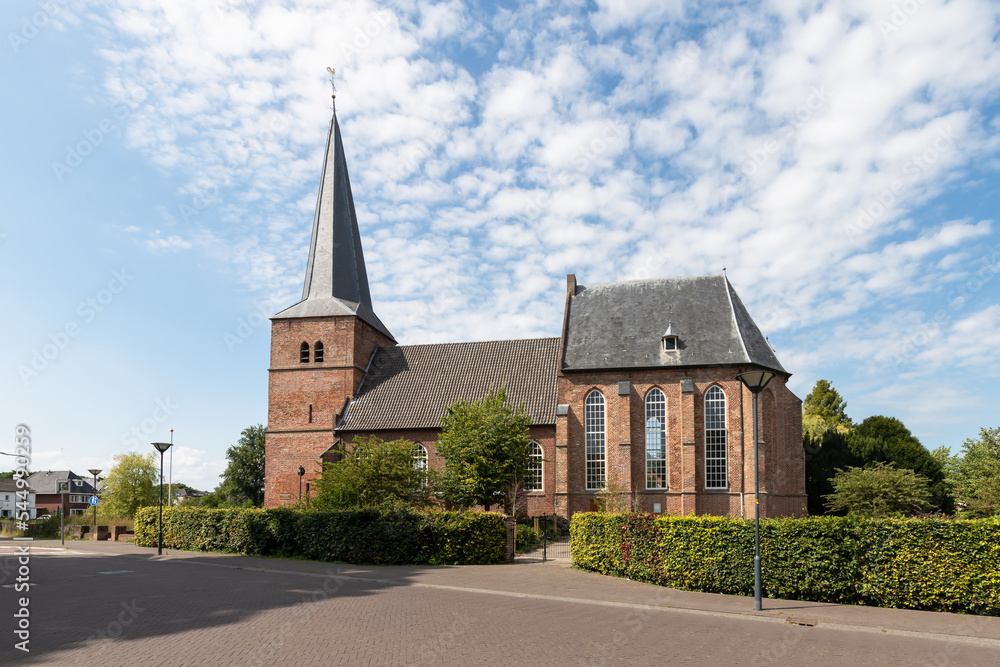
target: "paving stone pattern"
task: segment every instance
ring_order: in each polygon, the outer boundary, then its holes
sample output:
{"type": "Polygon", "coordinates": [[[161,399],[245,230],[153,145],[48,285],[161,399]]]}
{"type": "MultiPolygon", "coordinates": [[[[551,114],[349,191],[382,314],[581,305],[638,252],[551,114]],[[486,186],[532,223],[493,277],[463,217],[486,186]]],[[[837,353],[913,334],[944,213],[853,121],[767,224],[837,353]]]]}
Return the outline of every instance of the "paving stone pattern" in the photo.
{"type": "MultiPolygon", "coordinates": [[[[691,609],[692,594],[572,570],[558,562],[455,568],[364,568],[318,563],[182,553],[157,558],[154,551],[129,545],[80,543],[67,551],[36,549],[32,556],[31,655],[13,650],[12,617],[16,596],[7,578],[0,586],[0,665],[116,666],[413,665],[511,665],[532,663],[554,665],[660,664],[672,665],[995,665],[1000,641],[983,639],[986,645],[894,633],[789,625],[778,618],[728,613],[726,608],[752,601],[703,595],[706,609],[691,609]],[[710,604],[718,597],[718,612],[710,604]]],[[[788,605],[787,613],[821,613],[826,606],[788,605]]],[[[940,614],[942,632],[961,620],[940,614]]],[[[10,549],[0,546],[0,560],[9,558],[10,549]]],[[[998,626],[986,625],[986,636],[998,626]]]]}

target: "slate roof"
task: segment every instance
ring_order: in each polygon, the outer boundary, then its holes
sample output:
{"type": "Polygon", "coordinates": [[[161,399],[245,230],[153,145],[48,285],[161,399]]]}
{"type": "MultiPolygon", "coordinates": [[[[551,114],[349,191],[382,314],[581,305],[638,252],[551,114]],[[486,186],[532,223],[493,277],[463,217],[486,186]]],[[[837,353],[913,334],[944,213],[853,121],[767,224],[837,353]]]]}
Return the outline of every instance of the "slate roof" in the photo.
{"type": "Polygon", "coordinates": [[[360,236],[338,120],[335,113],[331,119],[316,206],[308,260],[301,301],[275,315],[272,319],[356,315],[392,339],[392,335],[373,310],[360,236]]]}
{"type": "Polygon", "coordinates": [[[90,495],[94,493],[92,484],[71,471],[40,471],[34,473],[28,477],[29,484],[36,494],[58,494],[56,481],[70,479],[79,481],[83,483],[79,484],[74,481],[71,485],[69,493],[74,494],[85,494],[90,495]]]}
{"type": "Polygon", "coordinates": [[[513,406],[523,403],[534,424],[555,424],[559,338],[515,340],[379,347],[360,388],[358,396],[350,405],[336,430],[344,431],[387,430],[418,428],[439,428],[447,408],[461,398],[475,402],[491,390],[504,386],[513,406]]]}
{"type": "Polygon", "coordinates": [[[563,366],[564,371],[583,370],[753,364],[787,374],[725,275],[631,281],[578,286],[569,300],[563,366]],[[660,340],[669,327],[678,338],[678,351],[663,352],[660,340]]]}

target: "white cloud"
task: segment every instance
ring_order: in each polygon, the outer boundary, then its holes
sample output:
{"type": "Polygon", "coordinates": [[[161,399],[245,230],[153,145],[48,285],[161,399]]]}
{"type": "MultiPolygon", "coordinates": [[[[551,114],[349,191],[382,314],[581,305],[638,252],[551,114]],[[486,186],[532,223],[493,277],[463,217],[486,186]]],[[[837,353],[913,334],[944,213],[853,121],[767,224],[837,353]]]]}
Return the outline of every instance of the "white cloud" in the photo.
{"type": "MultiPolygon", "coordinates": [[[[391,9],[365,0],[224,5],[178,0],[167,5],[146,1],[112,6],[105,88],[128,105],[127,142],[159,166],[185,180],[169,234],[147,240],[149,250],[194,249],[210,254],[255,290],[295,298],[301,279],[328,114],[324,66],[337,66],[338,106],[377,311],[403,342],[556,334],[559,328],[563,274],[574,271],[583,282],[625,279],[640,271],[659,276],[716,273],[724,264],[757,318],[789,342],[780,354],[788,367],[801,374],[849,360],[869,382],[871,361],[884,370],[910,331],[933,316],[937,301],[975,269],[967,265],[996,234],[992,223],[926,205],[970,180],[995,177],[1000,139],[989,103],[1000,91],[1000,52],[993,37],[998,8],[987,1],[924,5],[893,31],[879,29],[894,11],[892,1],[771,2],[760,11],[607,0],[589,15],[582,3],[528,3],[489,14],[458,2],[398,2],[391,9]]],[[[965,364],[987,352],[955,321],[932,349],[946,363],[965,364]]],[[[988,314],[967,324],[990,325],[988,314]]]]}
{"type": "Polygon", "coordinates": [[[149,250],[156,251],[169,251],[186,250],[191,248],[192,244],[175,235],[151,239],[145,241],[145,245],[149,250]]]}

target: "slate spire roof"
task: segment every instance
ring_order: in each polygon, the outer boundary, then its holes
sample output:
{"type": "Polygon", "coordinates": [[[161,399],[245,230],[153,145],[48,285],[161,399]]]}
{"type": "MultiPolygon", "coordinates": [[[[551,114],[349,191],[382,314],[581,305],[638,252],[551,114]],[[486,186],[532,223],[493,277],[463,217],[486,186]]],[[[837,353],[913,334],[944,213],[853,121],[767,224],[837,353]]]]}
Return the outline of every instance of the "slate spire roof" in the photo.
{"type": "Polygon", "coordinates": [[[753,364],[788,375],[725,275],[704,276],[645,280],[577,286],[569,298],[562,366],[564,371],[586,370],[753,364]],[[664,350],[660,344],[665,332],[678,336],[677,350],[664,350]]]}
{"type": "Polygon", "coordinates": [[[355,315],[394,340],[392,335],[373,310],[361,242],[338,119],[335,111],[330,122],[313,226],[308,260],[301,301],[275,315],[273,319],[355,315]]]}

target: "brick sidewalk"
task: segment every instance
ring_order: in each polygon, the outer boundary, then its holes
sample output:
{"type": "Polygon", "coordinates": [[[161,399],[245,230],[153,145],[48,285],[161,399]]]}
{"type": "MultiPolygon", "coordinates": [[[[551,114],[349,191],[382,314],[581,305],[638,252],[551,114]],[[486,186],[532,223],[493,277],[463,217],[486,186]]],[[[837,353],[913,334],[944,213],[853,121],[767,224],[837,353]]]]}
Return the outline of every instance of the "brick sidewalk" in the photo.
{"type": "MultiPolygon", "coordinates": [[[[535,660],[559,664],[675,663],[706,664],[906,664],[993,665],[1000,645],[1000,619],[933,613],[765,600],[765,611],[755,615],[751,598],[684,592],[577,571],[558,563],[520,563],[496,566],[440,567],[365,567],[172,551],[157,559],[155,551],[128,544],[69,542],[65,551],[56,543],[36,542],[32,558],[32,654],[26,657],[0,645],[0,664],[77,665],[132,665],[140,654],[144,664],[174,665],[449,664],[511,664],[535,660]],[[788,617],[818,623],[817,628],[787,624],[788,617]]],[[[9,613],[13,603],[9,588],[3,588],[0,635],[12,638],[9,613]]],[[[8,544],[0,541],[0,560],[8,544]]]]}

